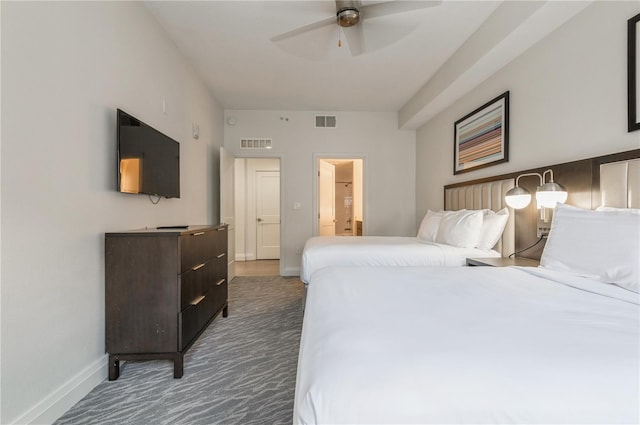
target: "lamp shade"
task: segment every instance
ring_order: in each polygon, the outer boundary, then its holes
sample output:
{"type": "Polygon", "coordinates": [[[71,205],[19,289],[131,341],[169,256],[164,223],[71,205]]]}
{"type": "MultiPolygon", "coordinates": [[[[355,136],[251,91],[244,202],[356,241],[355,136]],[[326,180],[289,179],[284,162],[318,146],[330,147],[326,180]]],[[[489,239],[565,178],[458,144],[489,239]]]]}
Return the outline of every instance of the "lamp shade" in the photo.
{"type": "Polygon", "coordinates": [[[521,209],[526,207],[530,203],[531,199],[531,193],[527,189],[517,186],[508,191],[505,195],[505,201],[508,206],[514,209],[521,209]]]}
{"type": "Polygon", "coordinates": [[[553,182],[548,182],[539,187],[536,193],[536,199],[539,206],[547,208],[555,208],[556,203],[563,203],[567,200],[568,194],[565,188],[561,185],[557,183],[553,182]]]}

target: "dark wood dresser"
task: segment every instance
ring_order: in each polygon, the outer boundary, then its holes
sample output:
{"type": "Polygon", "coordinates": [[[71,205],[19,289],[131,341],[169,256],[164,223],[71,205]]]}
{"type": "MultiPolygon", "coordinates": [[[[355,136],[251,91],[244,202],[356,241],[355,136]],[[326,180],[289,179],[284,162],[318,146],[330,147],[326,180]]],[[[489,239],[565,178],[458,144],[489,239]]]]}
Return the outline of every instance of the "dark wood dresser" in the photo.
{"type": "Polygon", "coordinates": [[[160,229],[147,229],[105,234],[105,282],[106,350],[109,354],[109,380],[116,380],[119,375],[120,360],[137,360],[168,359],[174,361],[174,379],[183,376],[183,356],[197,338],[221,311],[224,317],[228,315],[227,248],[227,225],[213,226],[190,226],[186,228],[160,229]]]}

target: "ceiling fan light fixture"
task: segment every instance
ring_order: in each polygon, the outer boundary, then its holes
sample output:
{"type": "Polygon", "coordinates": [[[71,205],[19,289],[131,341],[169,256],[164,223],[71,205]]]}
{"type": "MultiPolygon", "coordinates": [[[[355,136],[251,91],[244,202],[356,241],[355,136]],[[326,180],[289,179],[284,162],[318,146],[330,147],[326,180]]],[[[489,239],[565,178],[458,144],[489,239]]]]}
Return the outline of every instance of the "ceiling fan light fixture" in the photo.
{"type": "Polygon", "coordinates": [[[350,27],[358,23],[360,16],[359,12],[356,8],[350,7],[346,7],[348,8],[343,8],[338,11],[336,15],[337,17],[337,22],[339,26],[344,27],[350,27]]]}

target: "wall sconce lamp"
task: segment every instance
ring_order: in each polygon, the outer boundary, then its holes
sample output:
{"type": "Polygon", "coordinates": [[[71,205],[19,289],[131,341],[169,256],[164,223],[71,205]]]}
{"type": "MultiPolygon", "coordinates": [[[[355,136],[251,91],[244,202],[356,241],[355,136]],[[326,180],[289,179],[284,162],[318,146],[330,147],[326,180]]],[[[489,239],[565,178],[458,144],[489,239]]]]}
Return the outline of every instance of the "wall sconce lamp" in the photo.
{"type": "Polygon", "coordinates": [[[540,185],[536,191],[537,208],[554,208],[557,203],[564,203],[568,196],[566,189],[561,185],[554,182],[552,169],[550,169],[545,171],[542,175],[538,173],[525,173],[517,176],[514,188],[510,189],[505,195],[505,201],[507,205],[514,209],[521,209],[526,207],[531,201],[531,193],[526,189],[519,186],[519,182],[520,178],[528,176],[537,176],[540,181],[540,185]],[[545,182],[545,178],[548,173],[550,176],[549,182],[545,182]]]}
{"type": "MultiPolygon", "coordinates": [[[[530,176],[538,176],[540,183],[536,191],[536,198],[537,208],[540,212],[538,217],[537,228],[537,236],[540,238],[536,244],[549,234],[552,210],[559,203],[564,203],[568,196],[567,190],[561,185],[554,182],[552,169],[550,169],[545,171],[542,175],[538,173],[525,173],[517,176],[514,188],[510,189],[505,195],[505,201],[508,206],[514,209],[521,209],[526,207],[530,202],[532,197],[530,192],[526,189],[519,186],[519,182],[520,178],[530,176]],[[545,178],[549,173],[549,181],[545,183],[545,178]]],[[[530,249],[533,245],[525,249],[530,249]]]]}

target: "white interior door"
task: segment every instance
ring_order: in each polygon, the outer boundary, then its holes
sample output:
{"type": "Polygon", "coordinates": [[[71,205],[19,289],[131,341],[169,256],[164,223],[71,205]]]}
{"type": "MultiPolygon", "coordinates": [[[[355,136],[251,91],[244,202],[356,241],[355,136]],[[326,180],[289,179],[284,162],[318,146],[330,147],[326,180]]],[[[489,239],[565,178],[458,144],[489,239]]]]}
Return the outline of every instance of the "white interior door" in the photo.
{"type": "Polygon", "coordinates": [[[257,259],[279,259],[280,255],[280,173],[277,171],[256,171],[256,239],[257,243],[256,250],[256,255],[257,259]]]}
{"type": "Polygon", "coordinates": [[[234,180],[235,172],[234,168],[235,162],[235,157],[222,147],[220,147],[220,218],[221,222],[228,224],[228,248],[227,252],[228,270],[228,281],[232,280],[235,276],[235,234],[236,230],[235,221],[235,187],[234,180]]]}
{"type": "Polygon", "coordinates": [[[319,196],[318,203],[319,235],[324,236],[335,236],[335,166],[327,161],[319,160],[319,167],[318,192],[319,196]]]}

